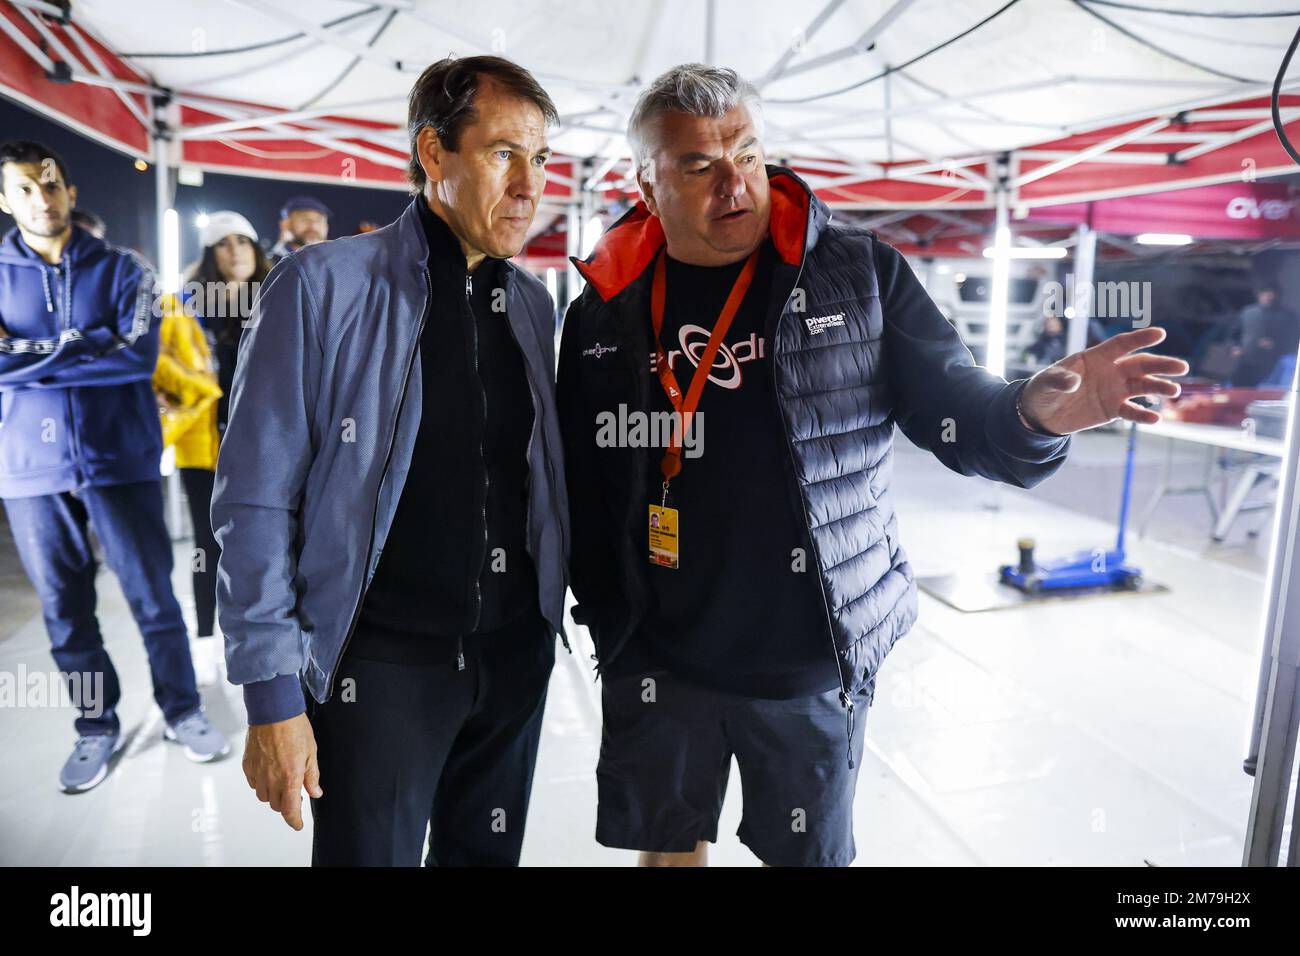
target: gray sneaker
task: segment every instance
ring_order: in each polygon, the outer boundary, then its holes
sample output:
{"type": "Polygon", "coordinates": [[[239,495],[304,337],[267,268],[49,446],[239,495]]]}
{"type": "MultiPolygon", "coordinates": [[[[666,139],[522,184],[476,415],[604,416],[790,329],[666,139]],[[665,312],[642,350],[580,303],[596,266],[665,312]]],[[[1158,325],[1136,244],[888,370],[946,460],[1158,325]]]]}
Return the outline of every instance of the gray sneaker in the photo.
{"type": "Polygon", "coordinates": [[[165,727],[164,734],[165,739],[183,744],[188,759],[197,762],[207,762],[229,753],[230,745],[224,736],[213,727],[202,710],[198,710],[174,725],[169,724],[165,727]]]}
{"type": "Polygon", "coordinates": [[[78,737],[72,753],[64,764],[59,777],[61,788],[68,793],[83,792],[96,786],[108,775],[111,758],[124,745],[124,738],[119,734],[88,735],[78,737]]]}

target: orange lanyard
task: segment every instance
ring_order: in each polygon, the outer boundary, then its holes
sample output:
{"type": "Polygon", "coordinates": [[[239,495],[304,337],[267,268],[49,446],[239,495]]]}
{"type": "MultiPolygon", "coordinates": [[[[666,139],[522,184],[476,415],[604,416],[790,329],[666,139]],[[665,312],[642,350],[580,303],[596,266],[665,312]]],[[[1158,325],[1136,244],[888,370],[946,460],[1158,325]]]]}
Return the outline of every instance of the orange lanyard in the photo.
{"type": "Polygon", "coordinates": [[[757,249],[746,261],[713,327],[706,347],[697,365],[685,397],[668,362],[668,356],[661,342],[666,293],[666,254],[662,250],[657,259],[652,289],[651,308],[656,351],[656,363],[659,380],[681,423],[680,433],[675,430],[661,463],[665,501],[669,481],[681,471],[681,437],[685,435],[700,400],[722,342],[752,281],[758,257],[757,249]]]}

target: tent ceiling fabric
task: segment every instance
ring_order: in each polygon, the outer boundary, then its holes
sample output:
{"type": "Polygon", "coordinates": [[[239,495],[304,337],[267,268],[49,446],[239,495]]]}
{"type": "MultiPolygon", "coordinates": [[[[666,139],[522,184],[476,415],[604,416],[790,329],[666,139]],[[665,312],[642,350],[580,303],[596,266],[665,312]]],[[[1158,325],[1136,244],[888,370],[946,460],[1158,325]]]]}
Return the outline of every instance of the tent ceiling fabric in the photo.
{"type": "MultiPolygon", "coordinates": [[[[582,0],[477,0],[472,7],[447,0],[187,0],[74,0],[72,17],[138,70],[181,95],[186,126],[234,120],[268,110],[291,111],[281,127],[219,130],[186,141],[185,160],[212,167],[274,167],[276,153],[325,155],[342,143],[366,163],[370,179],[400,184],[405,148],[405,96],[424,66],[446,54],[502,53],[530,68],[555,99],[564,121],[550,141],[562,156],[595,159],[598,180],[626,180],[625,119],[641,85],[675,63],[706,60],[735,68],[760,85],[767,102],[765,144],[770,157],[790,161],[824,186],[852,171],[830,198],[839,205],[880,205],[941,202],[988,206],[986,166],[924,170],[910,182],[881,184],[881,166],[903,162],[933,164],[1048,143],[1084,149],[1083,134],[1103,128],[1112,137],[1182,108],[1249,100],[1263,104],[1296,20],[1276,17],[1224,19],[1164,15],[1088,0],[821,0],[805,5],[782,0],[627,0],[619,4],[582,0]],[[359,135],[351,121],[368,121],[373,128],[359,135]]],[[[1068,199],[1084,194],[1078,173],[1098,170],[1112,192],[1167,178],[1165,166],[1125,163],[1118,182],[1114,162],[1075,166],[1068,199]]],[[[1262,128],[1237,146],[1261,153],[1260,172],[1280,171],[1289,165],[1271,132],[1262,128]]],[[[1142,6],[1213,11],[1234,8],[1225,0],[1144,0],[1142,6]]],[[[1264,13],[1300,9],[1300,0],[1249,0],[1249,10],[1264,13]]],[[[1166,153],[1199,145],[1210,126],[1182,127],[1195,135],[1159,147],[1166,153]]],[[[1173,134],[1157,125],[1123,148],[1138,152],[1173,134]]],[[[1300,96],[1283,102],[1300,123],[1300,96]]],[[[1021,173],[1046,166],[1046,158],[1020,165],[1021,173]]],[[[1205,180],[1229,168],[1206,165],[1205,180]]],[[[1230,130],[1252,125],[1241,117],[1230,130]]]]}
{"type": "MultiPolygon", "coordinates": [[[[182,5],[170,0],[81,0],[74,7],[118,52],[207,53],[170,59],[135,57],[131,60],[172,88],[292,109],[329,106],[354,116],[404,125],[406,94],[415,76],[430,62],[448,53],[502,52],[540,75],[565,116],[611,111],[589,125],[621,130],[639,84],[677,63],[705,59],[707,4],[696,0],[650,0],[612,4],[598,0],[476,0],[469,18],[462,3],[430,0],[388,5],[335,0],[306,4],[277,0],[193,0],[182,5]],[[307,20],[315,27],[351,16],[331,29],[342,41],[334,47],[311,35],[263,49],[217,56],[217,51],[293,36],[307,20]]],[[[1023,0],[969,36],[885,80],[812,103],[768,104],[767,148],[777,153],[880,162],[996,151],[1056,138],[1070,129],[1101,125],[1121,111],[1150,112],[1183,100],[1229,93],[1245,85],[1156,52],[1104,24],[1070,0],[1023,0]],[[941,103],[943,99],[1015,86],[1016,90],[969,103],[941,103]],[[883,112],[888,96],[895,111],[892,145],[885,137],[883,112]]],[[[875,40],[876,48],[765,83],[762,93],[772,101],[800,99],[841,88],[922,53],[994,13],[1006,0],[845,0],[809,35],[820,4],[717,0],[715,60],[759,81],[790,51],[789,69],[844,51],[895,6],[903,8],[875,40]]],[[[1282,20],[1192,20],[1096,6],[1095,10],[1130,31],[1214,71],[1269,85],[1286,45],[1282,20]]],[[[622,136],[569,127],[556,135],[554,147],[573,156],[607,155],[625,148],[622,136]]],[[[1295,9],[1297,0],[1250,0],[1252,10],[1295,9]]],[[[1187,0],[1163,1],[1172,8],[1192,6],[1187,0]]]]}

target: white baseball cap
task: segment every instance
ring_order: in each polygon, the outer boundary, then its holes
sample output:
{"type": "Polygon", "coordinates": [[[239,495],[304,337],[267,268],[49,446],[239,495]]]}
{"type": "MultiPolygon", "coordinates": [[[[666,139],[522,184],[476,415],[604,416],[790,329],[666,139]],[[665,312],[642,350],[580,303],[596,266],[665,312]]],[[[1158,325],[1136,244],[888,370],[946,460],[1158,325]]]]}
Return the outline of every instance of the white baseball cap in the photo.
{"type": "Polygon", "coordinates": [[[255,243],[258,241],[257,233],[249,221],[239,213],[227,209],[209,214],[206,223],[200,231],[200,241],[204,248],[211,246],[230,235],[243,235],[255,243]]]}

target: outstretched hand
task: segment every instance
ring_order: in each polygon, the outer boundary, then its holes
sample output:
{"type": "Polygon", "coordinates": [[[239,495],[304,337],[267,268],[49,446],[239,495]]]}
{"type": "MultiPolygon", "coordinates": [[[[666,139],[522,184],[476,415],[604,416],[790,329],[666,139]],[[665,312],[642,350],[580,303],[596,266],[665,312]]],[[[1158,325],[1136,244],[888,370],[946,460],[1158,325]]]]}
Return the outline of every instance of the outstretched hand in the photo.
{"type": "Polygon", "coordinates": [[[1164,341],[1167,332],[1161,327],[1151,327],[1117,335],[1092,347],[1070,355],[1035,374],[1026,385],[1021,400],[1022,413],[1030,422],[1048,431],[1063,435],[1098,426],[1117,418],[1152,425],[1161,420],[1159,413],[1134,403],[1133,399],[1142,396],[1177,397],[1182,388],[1165,377],[1186,375],[1190,368],[1186,361],[1174,357],[1138,352],[1164,341]]]}

